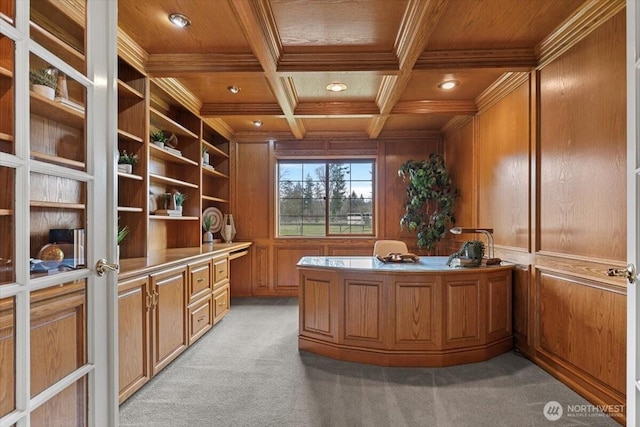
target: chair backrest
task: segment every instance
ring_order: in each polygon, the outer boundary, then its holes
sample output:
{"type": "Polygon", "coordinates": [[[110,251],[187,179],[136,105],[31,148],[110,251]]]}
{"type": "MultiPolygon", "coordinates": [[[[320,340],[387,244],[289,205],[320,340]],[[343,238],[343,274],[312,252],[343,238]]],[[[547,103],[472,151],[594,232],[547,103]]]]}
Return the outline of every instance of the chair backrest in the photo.
{"type": "Polygon", "coordinates": [[[390,253],[399,253],[404,254],[408,253],[408,249],[406,243],[402,241],[394,240],[377,240],[374,245],[373,255],[375,256],[379,255],[382,256],[386,256],[390,253]]]}

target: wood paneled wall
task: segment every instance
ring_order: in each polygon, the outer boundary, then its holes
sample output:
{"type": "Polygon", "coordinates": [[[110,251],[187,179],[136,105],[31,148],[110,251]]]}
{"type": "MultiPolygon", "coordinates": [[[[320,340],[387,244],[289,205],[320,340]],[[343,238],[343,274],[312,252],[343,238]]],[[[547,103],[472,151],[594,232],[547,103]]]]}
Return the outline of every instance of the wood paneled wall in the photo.
{"type": "Polygon", "coordinates": [[[625,37],[624,12],[620,12],[544,66],[532,72],[519,84],[512,83],[521,77],[514,76],[503,83],[511,89],[495,88],[500,97],[479,110],[478,114],[465,124],[445,130],[445,157],[453,167],[455,180],[463,190],[458,216],[461,225],[493,227],[497,256],[518,264],[514,274],[513,328],[517,349],[595,404],[624,405],[626,349],[626,286],[625,281],[606,277],[606,268],[626,264],[626,232],[625,37]]]}
{"type": "Polygon", "coordinates": [[[287,295],[298,296],[298,274],[295,266],[300,257],[319,255],[370,255],[376,239],[400,239],[406,242],[411,251],[420,252],[415,246],[415,236],[405,230],[400,230],[399,221],[403,213],[406,186],[398,176],[397,172],[402,163],[410,159],[420,160],[425,159],[433,152],[442,152],[441,136],[435,132],[419,136],[407,135],[403,138],[387,138],[379,140],[356,139],[349,137],[319,140],[250,142],[236,141],[232,144],[231,154],[234,180],[232,187],[232,205],[230,210],[233,214],[237,231],[236,240],[252,240],[251,256],[238,259],[231,263],[233,282],[230,287],[232,296],[264,295],[269,296],[287,295]],[[311,239],[299,238],[276,238],[275,231],[276,164],[279,158],[296,159],[329,158],[337,156],[370,158],[376,161],[375,218],[376,237],[311,239]]]}

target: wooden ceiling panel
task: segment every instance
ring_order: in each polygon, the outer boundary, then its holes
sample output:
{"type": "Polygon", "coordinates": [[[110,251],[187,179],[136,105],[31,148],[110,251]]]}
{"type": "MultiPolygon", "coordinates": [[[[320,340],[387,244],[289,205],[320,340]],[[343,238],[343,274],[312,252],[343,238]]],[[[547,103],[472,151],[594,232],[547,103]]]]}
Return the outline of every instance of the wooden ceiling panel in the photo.
{"type": "Polygon", "coordinates": [[[200,94],[200,98],[203,103],[276,103],[277,101],[271,90],[268,82],[263,73],[194,73],[182,78],[181,76],[180,81],[193,93],[200,94]],[[232,94],[228,89],[229,86],[236,86],[240,88],[240,92],[236,94],[232,94]]]}
{"type": "Polygon", "coordinates": [[[358,118],[306,118],[304,121],[306,128],[309,132],[350,132],[348,133],[360,132],[364,136],[366,136],[370,118],[366,117],[362,117],[358,118]]]}
{"type": "Polygon", "coordinates": [[[251,53],[251,48],[232,10],[227,1],[185,0],[118,0],[118,14],[119,26],[126,29],[126,33],[142,47],[148,54],[169,53],[211,53],[215,52],[230,53],[251,53]],[[177,12],[188,16],[191,21],[191,25],[185,28],[177,28],[168,19],[168,14],[177,12]]]}
{"type": "Polygon", "coordinates": [[[393,47],[408,0],[359,0],[355,1],[339,0],[316,0],[312,1],[290,0],[271,0],[270,4],[276,21],[283,48],[301,47],[305,50],[320,48],[324,51],[334,49],[343,49],[350,46],[362,50],[391,52],[393,47]]]}
{"type": "Polygon", "coordinates": [[[268,132],[290,133],[290,128],[286,119],[279,117],[255,115],[253,116],[246,115],[242,116],[228,116],[224,117],[224,121],[233,129],[235,133],[245,133],[268,132]],[[252,122],[258,120],[263,123],[261,127],[256,127],[252,122]]]}
{"type": "Polygon", "coordinates": [[[447,8],[444,15],[440,20],[428,43],[427,50],[484,49],[533,47],[549,34],[586,0],[493,0],[489,1],[467,0],[455,0],[447,3],[447,8]]]}
{"type": "Polygon", "coordinates": [[[399,101],[436,100],[474,100],[485,89],[499,78],[504,72],[503,70],[489,69],[467,69],[463,70],[418,70],[414,71],[405,91],[399,101]],[[438,88],[439,83],[447,80],[455,80],[459,82],[459,86],[451,90],[443,90],[438,88]]]}
{"type": "Polygon", "coordinates": [[[393,115],[387,120],[384,131],[400,131],[423,130],[436,130],[440,129],[453,117],[452,115],[438,114],[403,114],[401,115],[393,115]]]}
{"type": "Polygon", "coordinates": [[[378,73],[369,72],[353,73],[324,73],[304,73],[294,74],[291,78],[294,84],[298,98],[300,102],[310,101],[319,102],[346,101],[361,101],[363,100],[374,101],[379,89],[383,76],[378,73]],[[330,92],[326,88],[329,83],[342,83],[347,86],[347,90],[340,92],[330,92]]]}

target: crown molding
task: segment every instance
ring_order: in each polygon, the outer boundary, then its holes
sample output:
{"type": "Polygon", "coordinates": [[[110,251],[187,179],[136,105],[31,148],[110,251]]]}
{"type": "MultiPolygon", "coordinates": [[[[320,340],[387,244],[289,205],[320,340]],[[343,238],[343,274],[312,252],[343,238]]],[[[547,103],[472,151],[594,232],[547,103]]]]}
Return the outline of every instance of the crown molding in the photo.
{"type": "Polygon", "coordinates": [[[529,72],[509,72],[504,74],[476,98],[476,102],[478,109],[478,114],[482,113],[495,104],[521,85],[529,81],[529,72]]]}
{"type": "Polygon", "coordinates": [[[473,115],[459,115],[461,116],[456,116],[452,118],[442,127],[440,131],[445,134],[457,131],[472,121],[474,117],[473,115]]]}
{"type": "Polygon", "coordinates": [[[535,68],[538,63],[534,48],[509,48],[507,49],[445,50],[431,51],[427,50],[422,53],[416,62],[414,69],[448,69],[453,68],[457,69],[474,68],[507,68],[513,70],[518,70],[535,68]]]}
{"type": "Polygon", "coordinates": [[[178,76],[193,73],[224,72],[258,72],[262,73],[262,67],[253,54],[206,53],[206,54],[182,53],[180,54],[150,54],[146,63],[146,69],[149,74],[158,77],[178,76]]]}
{"type": "Polygon", "coordinates": [[[541,69],[553,61],[588,35],[609,19],[621,11],[625,8],[625,0],[588,0],[577,11],[558,27],[535,48],[538,58],[538,64],[537,69],[541,69]]]}
{"type": "Polygon", "coordinates": [[[118,50],[118,55],[125,61],[142,73],[146,75],[146,65],[149,56],[145,50],[126,33],[118,28],[117,40],[118,50]]]}
{"type": "Polygon", "coordinates": [[[178,102],[194,114],[198,116],[200,115],[200,111],[202,104],[200,100],[187,89],[175,78],[152,78],[151,80],[161,89],[178,102]]]}
{"type": "Polygon", "coordinates": [[[203,122],[207,124],[220,135],[228,140],[232,140],[234,136],[233,129],[226,124],[223,120],[216,118],[208,118],[202,117],[203,122]]]}
{"type": "Polygon", "coordinates": [[[275,103],[203,103],[199,114],[204,117],[230,116],[251,114],[258,115],[272,115],[279,116],[283,115],[282,109],[281,109],[279,104],[275,103]]]}
{"type": "Polygon", "coordinates": [[[393,74],[398,72],[399,68],[399,64],[396,55],[391,52],[322,52],[307,51],[303,52],[284,52],[278,64],[277,72],[297,72],[320,71],[330,72],[367,71],[373,71],[386,74],[393,74]]]}
{"type": "Polygon", "coordinates": [[[391,112],[393,114],[436,114],[440,113],[447,114],[475,114],[478,110],[475,101],[471,100],[420,100],[416,101],[401,101],[397,103],[391,112]]]}

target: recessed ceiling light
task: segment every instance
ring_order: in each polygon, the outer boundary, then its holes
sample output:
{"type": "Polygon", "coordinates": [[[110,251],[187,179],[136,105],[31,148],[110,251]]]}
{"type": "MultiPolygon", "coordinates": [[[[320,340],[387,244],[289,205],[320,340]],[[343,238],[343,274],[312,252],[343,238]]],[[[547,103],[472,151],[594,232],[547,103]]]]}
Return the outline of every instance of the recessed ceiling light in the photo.
{"type": "Polygon", "coordinates": [[[258,127],[262,126],[263,122],[260,120],[254,120],[253,123],[254,126],[258,127]]]}
{"type": "Polygon", "coordinates": [[[458,86],[459,82],[455,80],[449,80],[443,82],[438,85],[439,88],[445,90],[449,90],[454,88],[458,86]]]}
{"type": "Polygon", "coordinates": [[[230,93],[235,94],[239,93],[241,89],[240,87],[233,85],[235,86],[228,86],[227,88],[230,93]]]}
{"type": "Polygon", "coordinates": [[[169,20],[176,26],[182,28],[183,28],[190,25],[191,23],[190,19],[186,16],[182,14],[178,13],[171,13],[169,16],[169,20]]]}
{"type": "Polygon", "coordinates": [[[347,88],[348,87],[344,84],[335,82],[337,83],[332,83],[328,84],[326,88],[328,91],[335,92],[341,92],[346,90],[347,88]]]}

